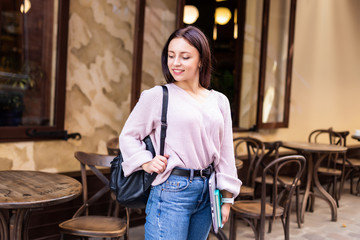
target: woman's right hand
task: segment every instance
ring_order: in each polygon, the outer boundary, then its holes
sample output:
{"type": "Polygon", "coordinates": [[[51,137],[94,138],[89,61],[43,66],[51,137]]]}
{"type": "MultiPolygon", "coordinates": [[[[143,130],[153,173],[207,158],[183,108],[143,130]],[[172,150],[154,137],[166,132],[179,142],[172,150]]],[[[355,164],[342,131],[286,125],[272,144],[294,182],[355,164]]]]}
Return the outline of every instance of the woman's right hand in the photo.
{"type": "Polygon", "coordinates": [[[142,167],[146,172],[151,174],[155,172],[156,173],[160,174],[160,173],[164,172],[167,166],[167,160],[169,156],[165,154],[164,156],[158,155],[155,156],[152,160],[148,162],[143,164],[142,167]]]}

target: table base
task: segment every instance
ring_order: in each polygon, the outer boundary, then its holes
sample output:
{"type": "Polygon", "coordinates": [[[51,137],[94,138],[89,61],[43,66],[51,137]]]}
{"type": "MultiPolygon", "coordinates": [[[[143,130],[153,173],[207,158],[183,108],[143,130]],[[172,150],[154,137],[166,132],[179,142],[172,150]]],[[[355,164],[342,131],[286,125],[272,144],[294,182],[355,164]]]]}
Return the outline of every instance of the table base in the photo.
{"type": "Polygon", "coordinates": [[[17,240],[21,239],[24,240],[28,240],[28,236],[27,231],[22,231],[27,228],[29,221],[30,213],[30,209],[25,209],[9,210],[1,209],[0,212],[0,233],[1,239],[6,240],[17,240]]]}
{"type": "Polygon", "coordinates": [[[308,154],[309,161],[308,162],[308,173],[312,173],[313,173],[313,177],[309,174],[308,175],[307,183],[302,203],[301,210],[301,222],[304,223],[304,216],[305,210],[309,200],[309,197],[311,197],[311,202],[309,206],[308,207],[312,210],[313,210],[314,202],[314,197],[319,197],[324,200],[329,204],[331,211],[331,220],[333,221],[337,221],[337,206],[336,202],[332,196],[328,193],[320,183],[319,180],[317,170],[321,162],[326,156],[326,154],[323,154],[320,159],[319,158],[316,162],[315,167],[313,165],[313,158],[312,154],[308,154]],[[320,194],[315,194],[312,188],[313,186],[312,182],[313,182],[320,192],[320,194]]]}

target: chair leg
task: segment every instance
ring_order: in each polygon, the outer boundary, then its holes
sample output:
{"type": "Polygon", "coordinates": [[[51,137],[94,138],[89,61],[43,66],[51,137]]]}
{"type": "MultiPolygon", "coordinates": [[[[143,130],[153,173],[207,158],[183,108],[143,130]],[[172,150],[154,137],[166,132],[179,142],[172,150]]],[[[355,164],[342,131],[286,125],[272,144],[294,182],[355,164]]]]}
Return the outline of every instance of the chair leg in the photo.
{"type": "Polygon", "coordinates": [[[336,202],[337,207],[339,208],[338,194],[337,187],[337,178],[338,177],[334,176],[333,187],[333,195],[334,199],[336,202]]]}
{"type": "Polygon", "coordinates": [[[256,223],[256,230],[255,239],[258,240],[265,240],[265,228],[262,228],[261,224],[261,220],[257,220],[256,223]]]}
{"type": "Polygon", "coordinates": [[[284,230],[285,240],[289,240],[290,236],[289,230],[290,228],[290,213],[288,213],[285,221],[285,225],[284,230]]]}
{"type": "Polygon", "coordinates": [[[354,194],[353,189],[353,172],[351,172],[350,179],[350,193],[353,194],[354,194]]]}
{"type": "Polygon", "coordinates": [[[268,229],[268,233],[271,233],[272,229],[273,218],[270,218],[269,221],[268,229]]]}
{"type": "Polygon", "coordinates": [[[360,176],[359,176],[356,187],[356,195],[359,195],[360,193],[359,187],[360,185],[360,176]]]}
{"type": "Polygon", "coordinates": [[[284,240],[289,240],[290,238],[290,208],[289,208],[286,214],[281,217],[281,219],[283,227],[284,235],[284,240]]]}
{"type": "Polygon", "coordinates": [[[296,192],[296,210],[297,220],[298,228],[301,228],[301,218],[300,203],[300,186],[297,186],[295,190],[296,192]]]}
{"type": "Polygon", "coordinates": [[[229,218],[230,223],[229,238],[229,240],[236,240],[236,229],[237,225],[236,222],[237,218],[236,220],[236,215],[234,211],[230,210],[230,220],[229,218]]]}

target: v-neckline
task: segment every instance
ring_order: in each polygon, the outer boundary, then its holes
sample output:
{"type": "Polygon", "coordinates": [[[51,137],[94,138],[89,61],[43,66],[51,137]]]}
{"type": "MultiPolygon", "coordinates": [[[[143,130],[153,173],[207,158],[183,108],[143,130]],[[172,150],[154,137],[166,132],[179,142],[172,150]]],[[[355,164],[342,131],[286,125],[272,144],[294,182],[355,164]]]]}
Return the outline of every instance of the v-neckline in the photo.
{"type": "Polygon", "coordinates": [[[207,96],[205,97],[203,101],[200,101],[194,97],[184,89],[179,86],[178,86],[174,83],[171,84],[181,91],[185,93],[185,95],[187,95],[190,100],[191,98],[191,100],[199,105],[204,105],[210,98],[213,92],[213,89],[207,91],[209,91],[207,96]]]}

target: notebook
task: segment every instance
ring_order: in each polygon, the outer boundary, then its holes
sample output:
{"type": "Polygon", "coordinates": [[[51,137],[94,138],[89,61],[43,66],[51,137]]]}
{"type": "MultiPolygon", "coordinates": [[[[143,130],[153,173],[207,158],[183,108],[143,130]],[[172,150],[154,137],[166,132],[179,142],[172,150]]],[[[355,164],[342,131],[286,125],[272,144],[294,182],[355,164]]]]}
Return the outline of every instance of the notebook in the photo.
{"type": "Polygon", "coordinates": [[[210,201],[211,207],[212,221],[213,229],[215,233],[218,233],[218,229],[223,227],[221,216],[221,195],[220,190],[216,189],[216,185],[215,172],[213,172],[210,177],[209,180],[209,187],[210,201]]]}

